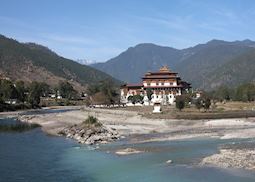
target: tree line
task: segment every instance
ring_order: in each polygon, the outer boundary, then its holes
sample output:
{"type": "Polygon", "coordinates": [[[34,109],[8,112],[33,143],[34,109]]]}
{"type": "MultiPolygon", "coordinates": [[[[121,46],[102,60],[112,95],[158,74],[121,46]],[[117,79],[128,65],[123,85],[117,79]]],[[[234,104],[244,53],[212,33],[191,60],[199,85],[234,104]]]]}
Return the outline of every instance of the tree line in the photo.
{"type": "Polygon", "coordinates": [[[253,83],[246,83],[234,88],[230,88],[226,86],[222,86],[215,90],[208,93],[211,97],[213,99],[219,101],[224,101],[224,100],[228,101],[230,100],[235,101],[239,101],[248,102],[255,101],[255,84],[253,83]]]}
{"type": "Polygon", "coordinates": [[[76,99],[78,96],[78,94],[70,83],[66,81],[61,81],[57,86],[53,88],[48,85],[47,83],[34,81],[28,84],[26,84],[22,81],[16,81],[14,82],[9,80],[3,79],[1,80],[0,81],[0,101],[1,107],[4,107],[8,102],[9,101],[14,100],[18,103],[25,104],[27,104],[29,108],[38,108],[41,100],[41,97],[49,97],[49,94],[53,94],[57,97],[58,93],[62,97],[68,99],[76,99]]]}
{"type": "Polygon", "coordinates": [[[193,99],[195,98],[195,94],[186,94],[179,96],[176,97],[176,108],[180,109],[181,110],[186,106],[190,104],[194,104],[197,109],[199,110],[203,108],[205,111],[209,110],[212,104],[213,103],[227,101],[235,101],[250,102],[255,101],[255,84],[253,83],[246,83],[234,88],[230,88],[226,86],[222,86],[215,90],[208,92],[204,92],[200,98],[193,99]]]}
{"type": "Polygon", "coordinates": [[[107,79],[102,81],[97,84],[92,84],[87,88],[87,92],[88,96],[86,101],[86,105],[100,104],[107,105],[119,104],[120,102],[119,91],[119,87],[116,86],[112,81],[112,80],[107,79]]]}

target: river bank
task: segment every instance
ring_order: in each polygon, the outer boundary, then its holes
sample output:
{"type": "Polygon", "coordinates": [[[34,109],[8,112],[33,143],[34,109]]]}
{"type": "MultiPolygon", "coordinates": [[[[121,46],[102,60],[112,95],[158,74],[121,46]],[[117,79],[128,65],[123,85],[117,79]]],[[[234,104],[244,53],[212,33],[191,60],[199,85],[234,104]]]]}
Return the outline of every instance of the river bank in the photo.
{"type": "MultiPolygon", "coordinates": [[[[81,109],[57,113],[32,114],[28,115],[19,114],[19,120],[40,124],[42,126],[42,130],[51,135],[58,135],[64,128],[73,126],[74,125],[78,125],[84,121],[89,116],[95,116],[106,128],[110,128],[117,132],[119,136],[126,137],[130,144],[136,144],[150,142],[157,142],[168,141],[183,140],[195,138],[207,138],[230,139],[244,139],[255,138],[255,119],[253,118],[214,119],[212,120],[189,120],[167,119],[159,119],[149,118],[142,116],[137,111],[129,111],[114,109],[101,109],[79,108],[81,109]]],[[[215,158],[210,158],[213,160],[204,159],[203,165],[215,165],[220,167],[224,167],[220,162],[228,158],[219,158],[219,160],[215,160],[215,158]]],[[[231,153],[233,153],[232,158],[238,158],[238,149],[230,147],[231,153]]],[[[230,167],[234,168],[240,166],[240,161],[234,161],[230,167]]],[[[243,163],[242,168],[252,169],[252,167],[245,167],[251,164],[243,163]]],[[[249,159],[253,165],[255,160],[253,152],[250,154],[254,157],[249,159]]],[[[219,154],[216,155],[226,156],[219,147],[219,154]]],[[[131,149],[127,150],[123,149],[123,151],[128,153],[135,150],[131,149]]],[[[248,154],[250,152],[244,148],[243,152],[248,154]]],[[[241,161],[248,160],[240,158],[241,161]]]]}

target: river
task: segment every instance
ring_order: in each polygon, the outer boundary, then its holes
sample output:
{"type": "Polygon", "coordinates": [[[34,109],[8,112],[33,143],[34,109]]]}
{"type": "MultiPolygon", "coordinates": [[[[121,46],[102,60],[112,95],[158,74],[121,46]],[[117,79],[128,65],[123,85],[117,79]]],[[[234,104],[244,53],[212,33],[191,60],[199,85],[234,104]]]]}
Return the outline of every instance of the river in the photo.
{"type": "MultiPolygon", "coordinates": [[[[71,140],[60,137],[49,136],[42,132],[40,128],[20,133],[0,133],[0,182],[28,182],[32,181],[41,182],[65,181],[98,182],[137,182],[169,182],[224,182],[228,181],[235,182],[255,182],[255,172],[236,169],[222,169],[210,167],[200,167],[198,164],[201,158],[216,152],[219,145],[227,144],[233,142],[229,140],[209,139],[196,139],[181,141],[155,142],[143,144],[129,144],[125,141],[120,141],[115,143],[102,146],[98,149],[88,146],[78,144],[71,140]],[[119,156],[114,153],[116,149],[130,147],[144,150],[145,153],[123,156],[119,156]],[[173,160],[171,164],[166,163],[167,160],[173,160]]],[[[0,123],[11,123],[16,122],[15,119],[11,119],[1,118],[0,123]]]]}

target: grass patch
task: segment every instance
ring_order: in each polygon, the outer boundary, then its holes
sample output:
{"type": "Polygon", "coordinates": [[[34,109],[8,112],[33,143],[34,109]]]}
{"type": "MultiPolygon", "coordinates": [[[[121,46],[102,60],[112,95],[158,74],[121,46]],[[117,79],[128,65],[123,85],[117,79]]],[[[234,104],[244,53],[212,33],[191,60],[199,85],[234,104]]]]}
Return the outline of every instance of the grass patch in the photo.
{"type": "Polygon", "coordinates": [[[35,128],[42,127],[38,124],[32,123],[33,124],[27,123],[19,123],[15,124],[6,124],[0,125],[0,132],[22,132],[30,130],[35,128]]]}
{"type": "Polygon", "coordinates": [[[101,124],[96,117],[92,116],[88,116],[88,117],[84,122],[83,120],[83,124],[91,126],[100,127],[102,126],[102,122],[101,124]]]}

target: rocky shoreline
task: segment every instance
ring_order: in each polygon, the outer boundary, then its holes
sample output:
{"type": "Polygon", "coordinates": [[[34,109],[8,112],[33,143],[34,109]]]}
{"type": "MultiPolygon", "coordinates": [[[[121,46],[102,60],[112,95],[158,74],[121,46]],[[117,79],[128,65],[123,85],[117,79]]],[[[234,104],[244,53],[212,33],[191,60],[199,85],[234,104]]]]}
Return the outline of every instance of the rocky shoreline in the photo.
{"type": "Polygon", "coordinates": [[[200,164],[203,165],[210,165],[222,168],[239,168],[251,170],[255,170],[255,150],[249,149],[220,149],[220,151],[218,154],[214,154],[205,158],[204,158],[200,164]]]}
{"type": "Polygon", "coordinates": [[[99,127],[94,126],[74,125],[73,126],[62,129],[59,133],[59,135],[64,136],[73,139],[82,144],[92,145],[97,144],[104,144],[118,140],[120,137],[120,136],[117,131],[111,128],[107,128],[104,126],[103,125],[99,127]]]}
{"type": "MultiPolygon", "coordinates": [[[[32,115],[20,114],[18,119],[31,123],[36,123],[42,125],[42,130],[49,134],[56,135],[61,135],[75,140],[80,143],[89,145],[113,142],[125,136],[129,136],[128,141],[133,144],[137,144],[147,142],[168,141],[200,137],[210,137],[222,139],[251,139],[255,138],[255,118],[218,119],[216,120],[195,120],[151,119],[143,117],[134,111],[113,110],[105,109],[93,109],[86,108],[79,110],[75,110],[64,112],[45,113],[32,115]],[[86,124],[85,120],[90,116],[96,116],[99,122],[97,127],[89,122],[86,124]]],[[[219,153],[207,157],[202,160],[201,165],[211,165],[224,168],[240,168],[254,170],[255,168],[255,147],[253,143],[249,145],[246,143],[241,142],[240,146],[236,145],[224,146],[224,148],[220,148],[219,153]]],[[[144,152],[133,148],[125,148],[114,152],[118,155],[126,155],[144,152]]]]}

